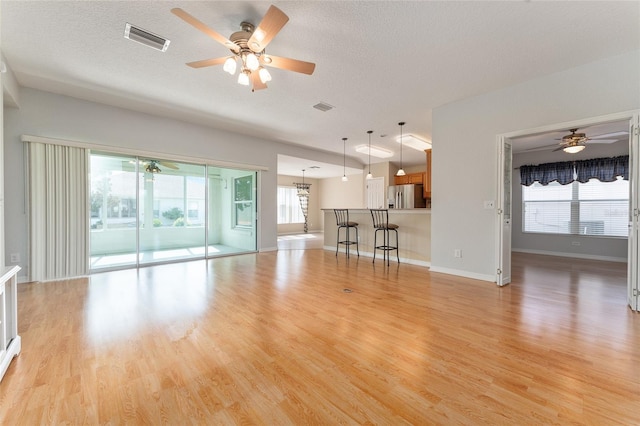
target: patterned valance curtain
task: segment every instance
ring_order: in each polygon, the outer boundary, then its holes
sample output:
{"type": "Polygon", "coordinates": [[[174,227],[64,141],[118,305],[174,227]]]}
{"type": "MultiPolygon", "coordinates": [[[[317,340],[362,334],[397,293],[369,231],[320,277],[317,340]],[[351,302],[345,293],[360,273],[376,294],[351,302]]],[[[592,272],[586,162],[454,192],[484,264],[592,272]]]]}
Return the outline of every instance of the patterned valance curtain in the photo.
{"type": "Polygon", "coordinates": [[[538,165],[524,165],[520,167],[521,184],[525,186],[530,186],[536,181],[543,185],[547,185],[551,182],[556,181],[563,185],[569,184],[576,180],[582,183],[586,183],[590,179],[594,178],[604,182],[614,182],[620,175],[624,180],[629,180],[629,155],[606,158],[600,158],[570,162],[545,163],[538,165]]]}
{"type": "Polygon", "coordinates": [[[618,156],[620,157],[602,158],[578,161],[576,163],[576,180],[582,183],[586,183],[589,179],[594,178],[604,182],[612,182],[616,180],[618,176],[622,176],[624,180],[629,180],[629,156],[618,156]]]}
{"type": "Polygon", "coordinates": [[[574,181],[574,162],[558,162],[556,163],[548,163],[537,165],[525,165],[520,167],[521,184],[525,186],[530,186],[536,181],[543,185],[547,185],[551,182],[556,181],[564,186],[574,181]]]}

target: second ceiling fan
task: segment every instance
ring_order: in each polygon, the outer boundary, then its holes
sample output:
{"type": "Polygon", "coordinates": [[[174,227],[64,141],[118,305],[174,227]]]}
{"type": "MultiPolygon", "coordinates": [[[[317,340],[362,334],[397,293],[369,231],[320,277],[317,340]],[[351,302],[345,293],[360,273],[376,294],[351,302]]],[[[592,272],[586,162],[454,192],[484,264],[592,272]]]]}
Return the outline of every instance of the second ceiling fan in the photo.
{"type": "Polygon", "coordinates": [[[265,66],[272,67],[310,75],[314,72],[315,64],[309,62],[266,54],[265,49],[275,36],[289,20],[288,16],[272,4],[257,27],[248,22],[241,22],[241,31],[234,32],[228,39],[180,8],[175,8],[170,11],[186,22],[231,50],[232,55],[187,63],[192,69],[224,64],[223,70],[234,75],[239,63],[240,67],[238,83],[245,85],[252,84],[253,91],[267,88],[266,83],[272,79],[265,66]]]}

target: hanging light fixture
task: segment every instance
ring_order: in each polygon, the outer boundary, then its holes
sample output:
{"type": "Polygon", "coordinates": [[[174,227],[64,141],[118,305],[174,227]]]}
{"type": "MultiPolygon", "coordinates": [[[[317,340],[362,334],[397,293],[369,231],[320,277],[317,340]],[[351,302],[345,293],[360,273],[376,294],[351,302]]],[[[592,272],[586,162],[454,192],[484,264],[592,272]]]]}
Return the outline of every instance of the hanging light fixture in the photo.
{"type": "Polygon", "coordinates": [[[226,59],[223,66],[223,70],[228,73],[232,75],[234,75],[236,71],[237,67],[236,57],[232,56],[226,59]]]}
{"type": "Polygon", "coordinates": [[[348,181],[348,177],[346,175],[346,144],[347,138],[342,138],[343,142],[343,173],[342,182],[346,182],[348,181]]]}
{"type": "Polygon", "coordinates": [[[572,154],[577,153],[585,149],[585,145],[570,145],[563,148],[563,151],[572,154]]]}
{"type": "Polygon", "coordinates": [[[399,122],[400,130],[401,133],[400,138],[400,168],[396,174],[396,176],[405,176],[406,174],[404,170],[403,171],[402,151],[402,127],[407,123],[403,122],[399,122]]]}
{"type": "Polygon", "coordinates": [[[366,175],[366,179],[369,180],[373,178],[370,168],[371,166],[371,135],[374,131],[370,130],[368,132],[367,130],[368,136],[368,174],[366,175]]]}
{"type": "Polygon", "coordinates": [[[309,194],[309,184],[305,184],[304,179],[304,177],[305,169],[302,169],[302,183],[296,183],[297,188],[298,192],[297,191],[298,196],[308,196],[309,194]]]}

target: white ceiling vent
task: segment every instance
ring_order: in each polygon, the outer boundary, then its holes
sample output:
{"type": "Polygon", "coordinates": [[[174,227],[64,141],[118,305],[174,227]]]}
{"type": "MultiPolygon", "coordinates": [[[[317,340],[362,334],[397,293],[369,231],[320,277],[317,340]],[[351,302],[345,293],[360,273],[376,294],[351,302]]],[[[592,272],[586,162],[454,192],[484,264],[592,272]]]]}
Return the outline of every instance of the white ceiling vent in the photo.
{"type": "Polygon", "coordinates": [[[329,104],[324,102],[321,102],[317,104],[312,107],[321,111],[326,112],[334,108],[333,106],[329,104]]]}
{"type": "Polygon", "coordinates": [[[127,23],[125,27],[124,37],[128,39],[132,40],[145,45],[152,48],[165,52],[169,45],[170,41],[157,35],[127,23]]]}

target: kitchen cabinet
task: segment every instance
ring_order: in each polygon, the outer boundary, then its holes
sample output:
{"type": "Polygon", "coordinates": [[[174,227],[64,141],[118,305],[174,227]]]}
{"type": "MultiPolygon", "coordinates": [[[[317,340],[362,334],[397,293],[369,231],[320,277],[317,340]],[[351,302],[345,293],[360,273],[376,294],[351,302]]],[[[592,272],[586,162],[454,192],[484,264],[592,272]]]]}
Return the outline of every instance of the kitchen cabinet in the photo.
{"type": "Polygon", "coordinates": [[[404,176],[394,176],[394,185],[413,184],[424,184],[424,173],[420,172],[421,173],[411,173],[404,176]]]}
{"type": "Polygon", "coordinates": [[[426,156],[426,172],[424,173],[423,190],[424,194],[424,198],[431,199],[432,183],[431,175],[432,161],[432,149],[427,149],[429,150],[425,150],[426,156]]]}

